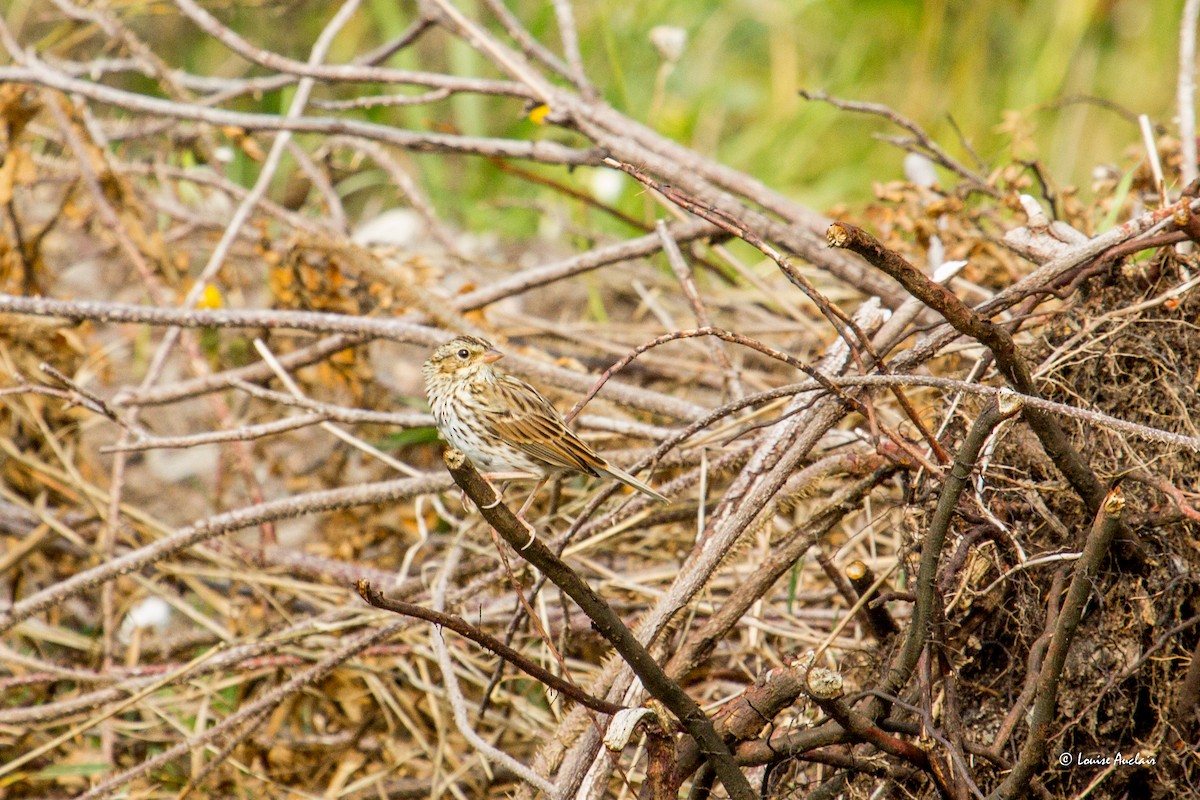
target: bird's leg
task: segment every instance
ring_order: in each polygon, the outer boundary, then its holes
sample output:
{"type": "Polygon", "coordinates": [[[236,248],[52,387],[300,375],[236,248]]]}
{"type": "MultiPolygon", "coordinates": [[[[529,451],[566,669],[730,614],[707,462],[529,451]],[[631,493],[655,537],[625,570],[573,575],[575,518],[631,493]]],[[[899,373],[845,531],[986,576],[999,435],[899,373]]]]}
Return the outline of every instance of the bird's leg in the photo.
{"type": "Polygon", "coordinates": [[[529,547],[533,542],[535,537],[533,526],[528,523],[524,516],[532,503],[536,495],[549,479],[549,475],[540,479],[535,486],[517,514],[517,519],[526,524],[530,531],[530,539],[521,549],[523,550],[529,547]]]}
{"type": "MultiPolygon", "coordinates": [[[[526,475],[525,473],[517,472],[480,472],[480,476],[489,487],[497,495],[497,499],[494,504],[487,506],[487,508],[494,508],[502,499],[503,494],[511,480],[514,476],[518,477],[526,475]],[[504,481],[498,488],[493,481],[500,479],[504,481]]],[[[467,497],[465,491],[461,493],[461,501],[465,508],[467,504],[467,497]]]]}
{"type": "Polygon", "coordinates": [[[550,478],[543,476],[535,485],[533,489],[517,514],[517,518],[524,521],[524,514],[529,508],[537,494],[550,478]]]}
{"type": "Polygon", "coordinates": [[[487,482],[489,487],[496,493],[496,499],[491,503],[481,507],[481,508],[486,509],[496,508],[502,501],[503,497],[503,493],[507,488],[509,482],[505,482],[498,488],[485,478],[485,482],[487,482]]]}

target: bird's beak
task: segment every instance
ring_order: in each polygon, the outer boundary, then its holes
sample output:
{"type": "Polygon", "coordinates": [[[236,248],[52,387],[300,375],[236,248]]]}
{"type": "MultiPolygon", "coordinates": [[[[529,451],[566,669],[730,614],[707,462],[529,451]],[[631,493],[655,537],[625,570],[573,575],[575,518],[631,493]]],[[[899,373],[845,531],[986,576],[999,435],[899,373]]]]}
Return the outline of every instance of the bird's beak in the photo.
{"type": "Polygon", "coordinates": [[[493,348],[491,348],[484,353],[480,358],[483,363],[488,364],[493,363],[504,357],[504,354],[493,348]]]}

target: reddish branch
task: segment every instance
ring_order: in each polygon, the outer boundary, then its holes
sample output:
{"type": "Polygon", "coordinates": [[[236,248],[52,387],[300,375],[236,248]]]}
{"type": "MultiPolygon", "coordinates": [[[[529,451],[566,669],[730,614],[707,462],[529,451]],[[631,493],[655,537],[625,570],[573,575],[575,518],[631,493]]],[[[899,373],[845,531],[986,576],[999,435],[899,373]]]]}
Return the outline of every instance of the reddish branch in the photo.
{"type": "MultiPolygon", "coordinates": [[[[689,196],[676,187],[654,180],[645,171],[607,156],[603,162],[630,175],[640,182],[663,194],[670,201],[724,231],[743,240],[773,260],[789,281],[806,295],[843,338],[860,367],[865,367],[859,346],[869,354],[871,363],[885,370],[882,360],[874,351],[870,341],[856,323],[838,307],[830,302],[796,267],[790,258],[783,254],[742,221],[689,196]]],[[[940,461],[947,461],[946,454],[902,390],[897,387],[891,389],[906,414],[930,445],[931,449],[940,461]]]]}
{"type": "MultiPolygon", "coordinates": [[[[574,418],[613,376],[643,353],[662,344],[681,339],[710,336],[747,347],[794,367],[812,379],[822,388],[839,399],[846,407],[854,409],[864,416],[870,417],[870,411],[867,405],[857,397],[841,389],[834,380],[817,369],[790,355],[743,335],[715,327],[707,327],[669,333],[658,337],[635,348],[605,370],[593,386],[565,416],[568,421],[574,418]]],[[[889,426],[877,421],[879,431],[920,464],[935,474],[940,474],[940,468],[931,462],[911,442],[889,426]]]]}
{"type": "Polygon", "coordinates": [[[879,727],[873,719],[852,707],[843,697],[841,676],[827,669],[815,667],[807,670],[804,688],[808,696],[855,740],[870,744],[882,751],[896,757],[929,774],[943,797],[951,796],[944,777],[926,750],[905,740],[893,736],[879,727]]]}
{"type": "MultiPolygon", "coordinates": [[[[901,256],[858,227],[840,222],[829,226],[827,237],[830,245],[855,252],[900,283],[908,292],[939,313],[960,333],[977,341],[990,350],[1001,373],[1016,391],[1034,397],[1041,396],[1028,365],[1008,331],[969,307],[947,288],[932,280],[901,256]]],[[[1049,413],[1027,406],[1023,415],[1038,437],[1051,460],[1061,471],[1092,512],[1097,511],[1104,496],[1103,487],[1090,468],[1071,444],[1062,426],[1049,413]]]]}
{"type": "Polygon", "coordinates": [[[360,579],[356,587],[359,594],[369,605],[400,614],[425,620],[454,631],[484,647],[520,669],[538,681],[587,707],[605,714],[615,714],[625,707],[589,695],[574,684],[545,669],[501,641],[465,621],[459,617],[429,609],[419,605],[387,597],[372,586],[369,580],[360,579]]]}

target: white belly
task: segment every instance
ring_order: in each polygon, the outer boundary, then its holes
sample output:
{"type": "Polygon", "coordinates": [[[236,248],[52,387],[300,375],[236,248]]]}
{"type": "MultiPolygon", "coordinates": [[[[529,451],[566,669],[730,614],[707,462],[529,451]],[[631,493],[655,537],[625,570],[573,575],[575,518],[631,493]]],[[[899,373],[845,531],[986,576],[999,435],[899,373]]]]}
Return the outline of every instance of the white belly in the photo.
{"type": "Polygon", "coordinates": [[[485,472],[498,472],[521,471],[541,474],[545,469],[545,465],[512,446],[497,442],[489,442],[486,447],[481,436],[469,427],[460,422],[457,414],[447,414],[446,403],[438,403],[432,408],[439,433],[446,442],[464,454],[478,470],[485,472]]]}

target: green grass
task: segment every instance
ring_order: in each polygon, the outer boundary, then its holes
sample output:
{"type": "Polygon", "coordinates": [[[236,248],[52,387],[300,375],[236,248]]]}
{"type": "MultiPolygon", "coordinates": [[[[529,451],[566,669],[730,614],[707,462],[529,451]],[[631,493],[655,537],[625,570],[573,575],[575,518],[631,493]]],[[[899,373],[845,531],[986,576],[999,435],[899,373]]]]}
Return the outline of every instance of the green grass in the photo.
{"type": "MultiPolygon", "coordinates": [[[[988,166],[1017,157],[1039,159],[1056,182],[1088,188],[1092,167],[1103,162],[1127,170],[1141,148],[1136,128],[1128,119],[1094,104],[1063,101],[1083,95],[1101,98],[1168,128],[1173,124],[1179,4],[1138,0],[1001,0],[973,5],[940,0],[862,0],[853,4],[790,0],[729,3],[716,0],[646,0],[625,4],[574,3],[588,75],[610,104],[670,137],[755,176],[815,209],[870,200],[873,183],[900,178],[903,153],[872,135],[899,132],[879,119],[841,112],[797,97],[798,89],[824,90],[841,97],[883,103],[918,122],[957,157],[972,160],[954,126],[988,166]],[[655,25],[677,26],[688,32],[688,46],[656,97],[660,58],[648,37],[655,25]]],[[[493,230],[515,239],[532,236],[537,230],[537,216],[517,206],[546,194],[480,159],[411,155],[441,214],[467,227],[493,230]]],[[[435,105],[367,112],[366,117],[411,129],[579,142],[570,132],[532,126],[517,101],[463,95],[435,105]]],[[[302,60],[334,8],[316,0],[270,0],[255,4],[206,5],[254,43],[302,60]]],[[[121,17],[174,63],[200,73],[242,74],[246,66],[186,21],[167,17],[153,3],[124,5],[121,17]]],[[[415,5],[370,0],[336,40],[331,61],[347,61],[408,27],[415,5]]],[[[390,60],[392,66],[498,78],[498,72],[466,45],[436,30],[390,60]]],[[[545,0],[510,0],[509,5],[552,50],[561,51],[554,16],[545,0]]],[[[635,216],[645,211],[639,192],[631,186],[621,202],[635,216]]],[[[284,96],[242,100],[237,107],[280,106],[284,96]]],[[[68,33],[60,27],[43,31],[43,42],[61,41],[68,33]]],[[[582,182],[563,168],[548,168],[560,180],[582,182]]],[[[472,3],[459,6],[487,19],[472,3]]],[[[25,14],[26,25],[36,25],[37,15],[25,14]]]]}
{"type": "MultiPolygon", "coordinates": [[[[1176,10],[1161,3],[1121,3],[1112,8],[1088,2],[961,4],[880,1],[852,5],[817,3],[696,4],[642,3],[640,15],[607,15],[630,62],[623,65],[624,75],[652,75],[655,59],[643,33],[657,23],[675,24],[689,30],[690,45],[669,83],[666,110],[657,123],[658,129],[817,207],[868,199],[872,182],[899,178],[902,154],[871,134],[899,132],[881,121],[807,103],[795,97],[797,88],[823,89],[837,96],[886,104],[918,122],[960,158],[969,158],[954,130],[952,119],[987,163],[1009,159],[1015,146],[1022,157],[1040,157],[1056,180],[1086,186],[1094,163],[1119,161],[1138,136],[1133,125],[1108,111],[1082,104],[1054,107],[1067,96],[1094,95],[1166,124],[1173,114],[1176,10]],[[1001,124],[1010,111],[1032,131],[1030,140],[1015,139],[1001,124]]],[[[649,106],[650,79],[628,79],[629,105],[623,110],[639,118],[649,106]]],[[[592,78],[605,87],[604,60],[593,59],[592,78]]]]}
{"type": "MultiPolygon", "coordinates": [[[[1127,167],[1139,151],[1138,132],[1131,122],[1097,105],[1062,101],[1084,95],[1104,99],[1167,127],[1173,115],[1178,9],[1172,3],[1062,1],[1049,3],[1005,1],[979,4],[877,0],[847,4],[772,1],[740,3],[652,1],[635,4],[575,4],[589,76],[612,105],[673,138],[758,177],[812,207],[864,202],[872,196],[872,183],[900,178],[903,153],[872,135],[900,132],[878,119],[846,113],[798,98],[798,88],[821,89],[845,98],[884,103],[921,124],[954,155],[969,162],[971,153],[960,141],[955,125],[988,167],[1016,157],[1040,159],[1054,180],[1087,189],[1093,167],[1102,162],[1127,167]],[[669,78],[655,117],[653,91],[660,60],[647,36],[660,23],[686,29],[689,45],[669,78]]],[[[539,11],[543,41],[558,41],[552,19],[539,11]]],[[[525,19],[543,3],[516,4],[525,19]]],[[[627,210],[637,212],[636,198],[627,198],[627,210]]],[[[500,126],[495,133],[510,134],[512,126],[500,126]]]]}

